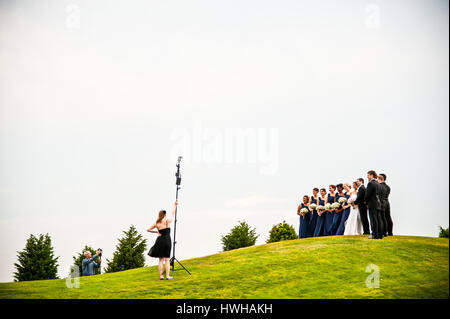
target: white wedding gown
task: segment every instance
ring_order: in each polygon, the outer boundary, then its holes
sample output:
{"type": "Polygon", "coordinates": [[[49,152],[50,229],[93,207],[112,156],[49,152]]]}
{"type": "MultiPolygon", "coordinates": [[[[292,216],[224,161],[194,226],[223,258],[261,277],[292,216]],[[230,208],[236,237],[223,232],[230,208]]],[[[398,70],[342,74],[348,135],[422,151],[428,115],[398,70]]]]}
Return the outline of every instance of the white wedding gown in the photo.
{"type": "MultiPolygon", "coordinates": [[[[351,207],[350,213],[345,225],[344,235],[361,235],[362,233],[362,225],[359,211],[357,206],[356,205],[353,207],[351,207]]],[[[350,198],[353,202],[356,198],[356,194],[353,194],[350,198]]]]}

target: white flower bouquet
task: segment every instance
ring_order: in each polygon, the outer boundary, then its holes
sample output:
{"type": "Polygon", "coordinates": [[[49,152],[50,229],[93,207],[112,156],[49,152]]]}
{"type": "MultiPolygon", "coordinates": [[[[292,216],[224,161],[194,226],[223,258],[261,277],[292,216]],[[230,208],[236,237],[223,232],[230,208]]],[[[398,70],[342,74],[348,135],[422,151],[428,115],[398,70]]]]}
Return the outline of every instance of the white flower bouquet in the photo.
{"type": "Polygon", "coordinates": [[[302,208],[300,211],[301,214],[305,215],[310,212],[309,211],[307,208],[302,208]]]}
{"type": "Polygon", "coordinates": [[[325,206],[326,211],[327,210],[331,210],[333,208],[330,206],[333,206],[329,203],[328,202],[325,206]]]}
{"type": "Polygon", "coordinates": [[[318,216],[321,216],[326,209],[325,206],[319,205],[318,204],[317,209],[318,216]]]}
{"type": "Polygon", "coordinates": [[[312,210],[316,210],[317,206],[318,205],[313,203],[309,205],[309,208],[312,210]]]}
{"type": "Polygon", "coordinates": [[[346,203],[347,201],[348,200],[344,197],[340,197],[338,200],[339,203],[342,204],[346,203]]]}
{"type": "Polygon", "coordinates": [[[337,203],[333,203],[332,205],[331,203],[331,208],[334,209],[340,209],[341,204],[337,203]]]}

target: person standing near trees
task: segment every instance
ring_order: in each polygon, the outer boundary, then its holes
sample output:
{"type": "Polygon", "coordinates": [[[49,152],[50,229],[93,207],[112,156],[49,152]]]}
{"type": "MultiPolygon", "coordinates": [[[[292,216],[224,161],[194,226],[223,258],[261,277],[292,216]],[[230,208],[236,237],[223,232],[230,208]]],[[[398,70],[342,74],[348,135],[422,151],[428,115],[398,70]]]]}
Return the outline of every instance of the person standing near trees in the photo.
{"type": "Polygon", "coordinates": [[[100,266],[101,262],[101,258],[98,259],[98,263],[97,264],[94,260],[100,255],[101,251],[102,250],[97,250],[96,255],[92,257],[92,255],[90,251],[85,251],[84,256],[85,254],[85,258],[82,262],[82,274],[83,276],[87,276],[94,275],[95,273],[94,267],[96,268],[100,266]]]}

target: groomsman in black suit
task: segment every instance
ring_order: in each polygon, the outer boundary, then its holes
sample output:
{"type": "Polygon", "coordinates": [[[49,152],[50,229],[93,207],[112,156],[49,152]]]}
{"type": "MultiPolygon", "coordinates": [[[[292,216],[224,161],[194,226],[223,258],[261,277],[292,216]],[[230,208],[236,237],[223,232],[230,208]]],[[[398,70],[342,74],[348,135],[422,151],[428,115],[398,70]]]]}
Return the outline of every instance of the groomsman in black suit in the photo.
{"type": "Polygon", "coordinates": [[[384,218],[385,226],[385,236],[392,236],[393,234],[393,224],[390,212],[390,204],[389,202],[390,188],[386,183],[386,175],[384,174],[379,174],[378,177],[378,181],[381,188],[382,189],[381,196],[382,209],[384,218]]]}
{"type": "Polygon", "coordinates": [[[365,197],[365,201],[367,206],[369,210],[369,214],[370,222],[372,229],[372,234],[369,239],[383,239],[384,228],[381,216],[381,210],[380,193],[381,189],[379,184],[376,179],[377,175],[375,171],[372,170],[367,173],[367,175],[369,182],[367,186],[365,197]]]}
{"type": "Polygon", "coordinates": [[[365,235],[369,235],[370,233],[369,222],[367,214],[367,207],[365,203],[365,199],[366,189],[364,185],[364,179],[359,177],[357,181],[359,186],[357,192],[357,197],[355,201],[355,205],[358,205],[358,208],[360,215],[363,228],[363,234],[365,235]]]}

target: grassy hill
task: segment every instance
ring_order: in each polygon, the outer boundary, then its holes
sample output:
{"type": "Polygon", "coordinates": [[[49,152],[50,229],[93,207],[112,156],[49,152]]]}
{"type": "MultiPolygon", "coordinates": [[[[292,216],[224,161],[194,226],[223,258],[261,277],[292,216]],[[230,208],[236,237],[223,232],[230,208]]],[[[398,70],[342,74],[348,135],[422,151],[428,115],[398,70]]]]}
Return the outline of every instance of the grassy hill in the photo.
{"type": "Polygon", "coordinates": [[[449,298],[449,239],[438,238],[396,236],[378,240],[368,240],[366,236],[335,236],[328,237],[301,239],[250,247],[183,261],[184,265],[192,272],[191,277],[183,270],[172,272],[175,280],[160,282],[157,267],[147,267],[115,273],[80,278],[80,288],[67,289],[65,279],[10,283],[0,283],[0,298],[449,298]],[[367,288],[365,283],[368,275],[365,268],[370,264],[376,264],[380,270],[380,288],[367,288]]]}

